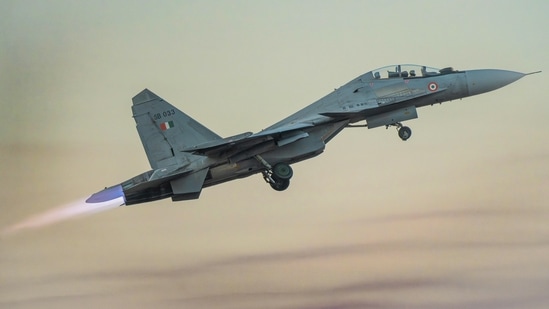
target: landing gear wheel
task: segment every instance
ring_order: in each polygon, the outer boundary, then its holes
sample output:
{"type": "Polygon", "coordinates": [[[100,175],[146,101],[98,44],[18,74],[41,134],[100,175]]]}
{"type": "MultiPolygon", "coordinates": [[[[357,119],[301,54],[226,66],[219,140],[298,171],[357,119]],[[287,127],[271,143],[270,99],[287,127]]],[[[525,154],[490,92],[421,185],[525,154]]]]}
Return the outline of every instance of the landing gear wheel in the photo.
{"type": "Polygon", "coordinates": [[[265,168],[261,172],[265,181],[276,191],[283,191],[288,188],[290,183],[290,179],[293,175],[293,171],[291,167],[287,164],[283,163],[279,163],[273,166],[272,166],[264,159],[259,155],[254,156],[265,168]]]}
{"type": "Polygon", "coordinates": [[[272,170],[273,178],[275,178],[281,180],[288,180],[293,176],[293,172],[292,168],[288,165],[283,163],[279,163],[273,166],[272,170]]]}
{"type": "Polygon", "coordinates": [[[399,137],[404,141],[408,140],[411,137],[412,133],[411,129],[409,127],[403,126],[400,129],[399,127],[398,133],[399,137]]]}
{"type": "Polygon", "coordinates": [[[289,186],[290,184],[290,180],[288,179],[275,179],[275,181],[274,183],[270,183],[270,185],[274,190],[278,191],[282,191],[286,190],[289,186]]]}

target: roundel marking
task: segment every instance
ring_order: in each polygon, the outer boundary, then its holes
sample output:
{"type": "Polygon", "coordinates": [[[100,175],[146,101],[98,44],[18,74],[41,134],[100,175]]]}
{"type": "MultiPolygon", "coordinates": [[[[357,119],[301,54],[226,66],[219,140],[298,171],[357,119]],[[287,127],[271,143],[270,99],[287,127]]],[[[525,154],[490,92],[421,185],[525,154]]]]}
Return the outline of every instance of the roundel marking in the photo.
{"type": "Polygon", "coordinates": [[[438,84],[435,82],[430,82],[428,85],[428,87],[429,91],[434,92],[438,90],[438,84]]]}

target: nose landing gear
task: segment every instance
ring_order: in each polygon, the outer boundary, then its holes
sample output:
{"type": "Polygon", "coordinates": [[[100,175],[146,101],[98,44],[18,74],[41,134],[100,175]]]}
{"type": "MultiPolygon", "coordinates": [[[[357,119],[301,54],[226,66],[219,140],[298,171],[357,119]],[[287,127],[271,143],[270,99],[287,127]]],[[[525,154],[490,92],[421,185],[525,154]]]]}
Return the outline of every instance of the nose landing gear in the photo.
{"type": "Polygon", "coordinates": [[[396,127],[398,132],[398,136],[404,141],[408,140],[411,136],[412,135],[412,131],[409,127],[405,126],[404,126],[399,122],[397,122],[397,123],[389,125],[386,126],[387,129],[390,126],[394,126],[396,127]]]}
{"type": "Polygon", "coordinates": [[[411,136],[412,132],[410,128],[405,126],[402,126],[402,127],[398,129],[398,134],[400,138],[404,141],[408,140],[411,136]]]}

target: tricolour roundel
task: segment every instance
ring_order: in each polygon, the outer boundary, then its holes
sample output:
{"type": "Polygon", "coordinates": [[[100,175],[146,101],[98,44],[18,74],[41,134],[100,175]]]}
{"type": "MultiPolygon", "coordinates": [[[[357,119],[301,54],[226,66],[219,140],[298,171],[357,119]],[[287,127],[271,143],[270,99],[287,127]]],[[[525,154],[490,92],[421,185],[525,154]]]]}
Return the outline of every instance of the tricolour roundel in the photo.
{"type": "Polygon", "coordinates": [[[438,90],[438,84],[434,82],[430,82],[428,85],[428,87],[429,91],[434,92],[438,90]]]}

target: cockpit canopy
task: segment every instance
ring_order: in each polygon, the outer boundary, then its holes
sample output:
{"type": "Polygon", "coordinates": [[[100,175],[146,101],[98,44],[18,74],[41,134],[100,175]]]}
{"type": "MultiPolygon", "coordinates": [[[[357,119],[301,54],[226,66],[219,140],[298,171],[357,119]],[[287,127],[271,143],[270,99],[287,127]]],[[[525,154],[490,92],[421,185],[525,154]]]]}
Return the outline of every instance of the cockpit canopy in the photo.
{"type": "Polygon", "coordinates": [[[395,65],[383,67],[375,70],[371,71],[373,79],[405,78],[424,77],[444,74],[448,74],[456,71],[450,67],[442,69],[438,69],[430,67],[420,65],[406,64],[403,65],[395,65]]]}

